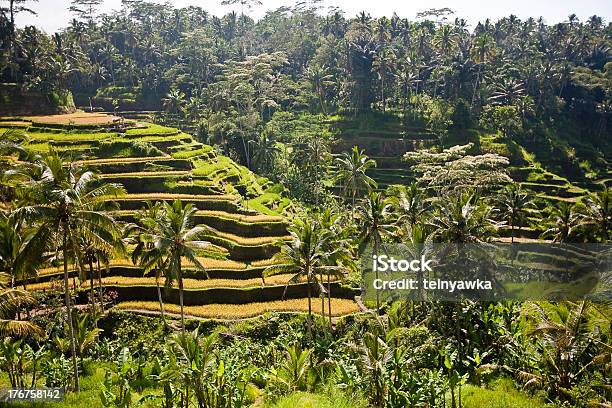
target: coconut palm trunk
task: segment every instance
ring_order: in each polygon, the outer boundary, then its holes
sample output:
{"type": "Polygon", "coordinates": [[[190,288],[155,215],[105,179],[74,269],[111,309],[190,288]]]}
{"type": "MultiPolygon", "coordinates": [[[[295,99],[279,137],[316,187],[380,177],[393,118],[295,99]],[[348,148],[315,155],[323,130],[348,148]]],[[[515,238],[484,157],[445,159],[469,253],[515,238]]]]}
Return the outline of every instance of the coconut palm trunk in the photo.
{"type": "Polygon", "coordinates": [[[68,233],[66,222],[64,226],[62,248],[63,246],[64,278],[65,306],[66,306],[66,316],[69,328],[69,333],[71,349],[71,356],[74,373],[74,388],[75,392],[79,392],[79,379],[75,340],[74,333],[74,329],[72,317],[72,311],[69,286],[68,259],[67,249],[68,233]]]}
{"type": "Polygon", "coordinates": [[[326,330],[325,327],[325,293],[321,290],[321,286],[323,281],[323,275],[322,271],[320,271],[319,278],[319,284],[321,303],[321,313],[324,331],[326,330]]]}
{"type": "MultiPolygon", "coordinates": [[[[376,306],[377,314],[380,315],[380,299],[379,290],[375,288],[376,292],[376,306]]],[[[377,259],[379,248],[378,242],[375,239],[374,243],[373,248],[374,253],[373,254],[375,259],[377,259]]],[[[376,267],[375,270],[375,280],[379,279],[378,269],[376,267]]]]}
{"type": "Polygon", "coordinates": [[[307,282],[307,286],[308,308],[308,315],[307,322],[308,336],[311,341],[312,339],[312,314],[311,293],[311,279],[310,274],[308,274],[307,282]]]}
{"type": "Polygon", "coordinates": [[[97,259],[97,270],[98,290],[98,299],[101,311],[104,311],[103,293],[102,288],[101,274],[100,261],[98,256],[97,259]]]}
{"type": "Polygon", "coordinates": [[[92,306],[92,308],[95,308],[94,286],[94,276],[93,263],[91,259],[90,258],[88,262],[89,266],[89,271],[90,289],[90,293],[88,301],[92,306]]]}
{"type": "Polygon", "coordinates": [[[327,279],[327,287],[328,291],[327,295],[328,301],[328,310],[329,324],[330,332],[331,334],[332,328],[332,318],[331,299],[331,281],[330,274],[328,274],[327,279]]]}
{"type": "Polygon", "coordinates": [[[179,298],[180,302],[181,318],[181,330],[184,335],[185,330],[184,313],[184,307],[183,286],[183,281],[181,263],[180,259],[179,257],[178,266],[178,270],[177,277],[179,285],[179,298]]]}
{"type": "Polygon", "coordinates": [[[165,316],[165,313],[163,300],[160,286],[159,281],[159,272],[160,271],[156,270],[156,284],[158,296],[158,298],[160,305],[160,311],[163,323],[165,327],[169,327],[168,326],[165,316]]]}

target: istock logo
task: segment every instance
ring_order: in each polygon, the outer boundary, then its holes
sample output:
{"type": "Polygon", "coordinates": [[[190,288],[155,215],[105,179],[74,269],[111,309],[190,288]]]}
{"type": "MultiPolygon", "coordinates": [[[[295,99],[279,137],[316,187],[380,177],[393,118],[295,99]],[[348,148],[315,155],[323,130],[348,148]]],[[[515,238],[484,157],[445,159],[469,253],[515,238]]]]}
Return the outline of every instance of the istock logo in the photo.
{"type": "Polygon", "coordinates": [[[433,261],[432,259],[427,260],[424,255],[419,259],[408,260],[406,259],[397,259],[393,257],[389,257],[386,255],[382,255],[378,256],[373,256],[373,271],[384,272],[390,271],[397,272],[405,272],[409,271],[418,272],[432,272],[430,265],[433,261]]]}

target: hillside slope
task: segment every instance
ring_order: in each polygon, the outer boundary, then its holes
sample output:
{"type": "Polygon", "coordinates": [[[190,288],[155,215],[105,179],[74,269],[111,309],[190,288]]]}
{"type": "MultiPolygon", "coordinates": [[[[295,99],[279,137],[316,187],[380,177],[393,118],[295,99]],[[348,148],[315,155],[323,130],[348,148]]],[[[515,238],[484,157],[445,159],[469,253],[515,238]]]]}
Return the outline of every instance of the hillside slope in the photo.
{"type": "MultiPolygon", "coordinates": [[[[76,113],[72,115],[18,118],[5,118],[0,124],[0,132],[13,127],[26,131],[29,139],[28,149],[39,153],[53,148],[78,164],[99,173],[103,181],[123,184],[128,194],[117,199],[118,209],[112,213],[121,221],[132,221],[136,211],[146,206],[147,202],[180,200],[197,207],[197,222],[211,226],[217,231],[205,237],[216,246],[212,250],[201,254],[200,260],[206,269],[205,273],[188,264],[185,269],[186,283],[185,304],[194,308],[192,313],[201,317],[248,317],[268,310],[307,311],[306,284],[301,282],[286,286],[291,275],[280,275],[263,283],[261,277],[263,269],[272,263],[271,257],[278,251],[278,242],[289,239],[284,215],[291,212],[291,202],[282,196],[282,187],[275,185],[228,158],[217,154],[212,147],[197,142],[189,135],[172,128],[142,122],[126,121],[112,116],[76,113]]],[[[119,308],[134,310],[141,304],[143,310],[155,309],[157,297],[154,277],[142,277],[142,272],[127,259],[111,259],[108,273],[104,275],[103,283],[108,291],[116,292],[119,298],[119,308]]],[[[40,269],[38,278],[23,282],[30,290],[55,291],[61,278],[61,265],[40,269]]],[[[334,283],[331,289],[338,307],[333,313],[349,313],[358,310],[353,291],[334,283]]],[[[174,287],[165,289],[166,302],[178,303],[178,289],[174,287]]],[[[74,281],[84,292],[89,286],[89,281],[80,282],[74,281]]]]}

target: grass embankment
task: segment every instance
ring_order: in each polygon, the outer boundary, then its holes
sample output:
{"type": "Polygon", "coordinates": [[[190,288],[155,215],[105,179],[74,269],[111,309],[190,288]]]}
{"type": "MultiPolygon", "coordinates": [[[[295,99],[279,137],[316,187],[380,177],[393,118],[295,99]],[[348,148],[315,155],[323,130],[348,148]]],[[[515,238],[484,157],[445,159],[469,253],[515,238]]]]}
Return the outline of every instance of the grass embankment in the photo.
{"type": "MultiPolygon", "coordinates": [[[[195,279],[187,278],[183,280],[184,289],[232,288],[246,288],[263,286],[263,282],[261,278],[247,279],[195,279]]],[[[102,285],[121,286],[156,286],[155,277],[138,277],[116,276],[102,277],[102,285]]],[[[52,282],[43,282],[30,284],[26,286],[27,290],[35,291],[37,290],[62,289],[61,284],[57,281],[52,282]]],[[[265,279],[265,286],[278,285],[286,285],[293,275],[289,274],[283,274],[272,276],[265,279]]],[[[81,281],[77,278],[75,278],[77,285],[84,289],[89,288],[90,280],[81,281]]],[[[160,285],[163,286],[164,277],[160,281],[160,285]]],[[[98,284],[97,280],[94,280],[94,287],[98,284]]],[[[305,279],[300,279],[300,282],[305,282],[305,279]]],[[[176,281],[173,287],[177,286],[176,281]]],[[[72,288],[72,279],[70,285],[72,288]]]]}
{"type": "Polygon", "coordinates": [[[181,170],[172,170],[168,171],[146,172],[111,173],[113,174],[101,174],[99,178],[118,178],[116,179],[125,178],[151,178],[170,177],[183,176],[187,176],[191,173],[189,171],[181,170]]]}
{"type": "MultiPolygon", "coordinates": [[[[275,311],[282,312],[308,312],[308,299],[303,298],[299,299],[294,299],[234,305],[222,304],[213,304],[198,306],[184,306],[185,315],[203,318],[214,318],[226,320],[230,320],[253,317],[269,312],[275,311]]],[[[361,311],[355,300],[332,298],[332,316],[342,316],[361,311]]],[[[114,307],[118,310],[144,311],[159,312],[159,302],[135,301],[128,302],[122,302],[114,307]]],[[[164,307],[166,312],[173,314],[180,314],[180,306],[173,304],[165,304],[164,307]]],[[[319,298],[312,298],[312,308],[315,313],[320,312],[320,305],[319,298]]],[[[328,313],[328,306],[326,300],[325,305],[325,312],[328,313]]]]}
{"type": "Polygon", "coordinates": [[[282,236],[272,236],[248,237],[244,237],[229,233],[218,231],[216,231],[214,235],[213,233],[209,238],[216,236],[230,242],[230,244],[236,244],[240,246],[259,246],[275,244],[279,242],[291,240],[292,239],[290,235],[282,236]]]}
{"type": "MultiPolygon", "coordinates": [[[[206,270],[245,270],[249,268],[259,268],[268,266],[274,264],[273,259],[267,259],[255,260],[249,263],[232,260],[198,257],[199,262],[204,266],[206,270]]],[[[50,275],[63,273],[62,265],[61,266],[44,268],[38,270],[38,276],[50,275]]],[[[134,264],[128,259],[114,259],[109,262],[109,267],[134,267],[134,264]]],[[[186,259],[183,259],[183,267],[187,269],[193,269],[194,265],[186,259]]],[[[73,266],[69,266],[69,271],[74,272],[75,270],[73,266]]]]}
{"type": "Polygon", "coordinates": [[[205,146],[199,149],[189,150],[182,150],[171,153],[172,157],[176,159],[188,159],[206,155],[212,152],[212,146],[205,146]]]}
{"type": "Polygon", "coordinates": [[[120,164],[127,163],[134,163],[154,161],[165,161],[169,159],[168,155],[163,156],[139,157],[106,158],[98,159],[79,160],[74,163],[85,166],[90,165],[120,164]]]}
{"type": "Polygon", "coordinates": [[[90,133],[59,133],[37,132],[28,132],[28,136],[32,141],[63,142],[83,142],[96,141],[110,139],[117,137],[117,133],[106,133],[102,132],[90,133]]]}
{"type": "Polygon", "coordinates": [[[160,125],[147,123],[138,123],[136,128],[129,129],[126,131],[126,135],[131,136],[138,136],[161,135],[175,135],[179,132],[177,129],[160,125]]]}
{"type": "MultiPolygon", "coordinates": [[[[231,195],[197,195],[167,194],[129,194],[113,200],[118,201],[136,200],[143,201],[170,200],[179,199],[189,201],[224,200],[231,201],[237,196],[231,195]],[[186,197],[196,197],[195,199],[186,197]]],[[[277,222],[282,222],[283,218],[277,215],[256,214],[252,215],[241,214],[212,210],[198,210],[196,216],[221,218],[238,222],[246,225],[251,224],[277,222]]],[[[117,210],[112,213],[118,216],[131,216],[136,214],[137,212],[133,210],[117,210]]]]}

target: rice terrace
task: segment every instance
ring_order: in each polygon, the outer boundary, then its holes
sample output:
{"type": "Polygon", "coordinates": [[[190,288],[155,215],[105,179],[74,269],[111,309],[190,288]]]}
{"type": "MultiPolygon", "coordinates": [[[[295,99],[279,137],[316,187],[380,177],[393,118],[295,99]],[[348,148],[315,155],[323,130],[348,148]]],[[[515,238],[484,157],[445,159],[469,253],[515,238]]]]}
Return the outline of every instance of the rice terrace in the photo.
{"type": "Polygon", "coordinates": [[[609,5],[595,1],[566,10],[567,5],[549,3],[547,15],[539,17],[517,4],[516,14],[500,17],[495,5],[468,0],[456,10],[383,0],[378,10],[353,11],[355,4],[342,0],[332,7],[314,0],[271,8],[268,1],[226,0],[205,5],[122,0],[120,7],[107,0],[61,0],[54,4],[29,0],[1,0],[0,5],[0,407],[154,407],[173,408],[294,407],[563,408],[612,407],[612,29],[609,5]]]}

